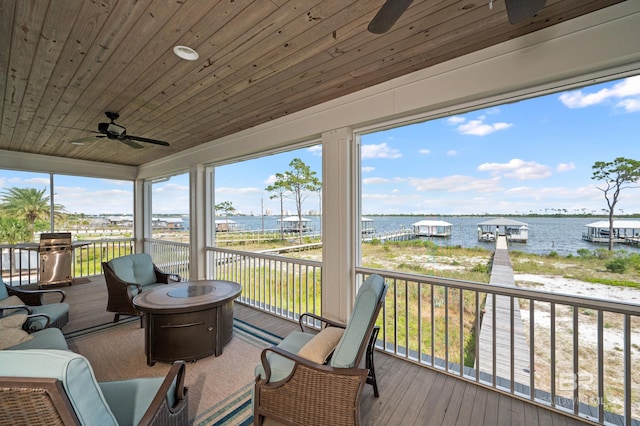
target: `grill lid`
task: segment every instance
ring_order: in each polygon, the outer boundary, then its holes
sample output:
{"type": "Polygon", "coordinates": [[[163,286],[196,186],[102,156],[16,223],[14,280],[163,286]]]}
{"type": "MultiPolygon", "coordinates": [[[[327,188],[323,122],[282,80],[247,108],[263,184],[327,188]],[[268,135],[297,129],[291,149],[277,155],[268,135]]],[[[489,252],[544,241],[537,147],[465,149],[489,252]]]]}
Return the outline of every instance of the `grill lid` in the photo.
{"type": "Polygon", "coordinates": [[[40,247],[63,246],[71,246],[71,232],[58,232],[56,233],[42,233],[40,237],[40,247]]]}

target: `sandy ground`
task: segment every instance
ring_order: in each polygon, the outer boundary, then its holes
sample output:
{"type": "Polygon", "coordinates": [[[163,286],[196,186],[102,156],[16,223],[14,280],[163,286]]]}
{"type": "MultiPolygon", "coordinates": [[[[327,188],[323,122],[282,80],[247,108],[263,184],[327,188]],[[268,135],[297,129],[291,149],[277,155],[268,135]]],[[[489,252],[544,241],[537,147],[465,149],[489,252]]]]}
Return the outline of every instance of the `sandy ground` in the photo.
{"type": "MultiPolygon", "coordinates": [[[[605,409],[620,413],[623,406],[623,394],[622,389],[624,365],[624,349],[623,314],[603,313],[603,355],[605,386],[605,409]]],[[[640,304],[640,289],[595,284],[554,276],[546,276],[526,274],[516,274],[515,278],[517,286],[540,291],[636,304],[640,304]]],[[[582,382],[580,389],[581,400],[593,406],[598,397],[594,373],[597,372],[598,336],[597,311],[581,307],[578,311],[578,340],[579,376],[582,382]]],[[[539,388],[543,388],[550,385],[550,332],[551,326],[550,303],[535,303],[534,317],[535,325],[535,349],[536,363],[535,378],[539,388]]],[[[555,322],[556,330],[556,372],[573,372],[573,310],[570,306],[557,305],[555,322]]],[[[631,318],[631,366],[640,364],[640,318],[631,318]]],[[[634,418],[640,417],[640,369],[632,367],[632,414],[634,418]]],[[[521,313],[528,341],[531,341],[529,334],[529,304],[526,300],[521,306],[521,313]]]]}

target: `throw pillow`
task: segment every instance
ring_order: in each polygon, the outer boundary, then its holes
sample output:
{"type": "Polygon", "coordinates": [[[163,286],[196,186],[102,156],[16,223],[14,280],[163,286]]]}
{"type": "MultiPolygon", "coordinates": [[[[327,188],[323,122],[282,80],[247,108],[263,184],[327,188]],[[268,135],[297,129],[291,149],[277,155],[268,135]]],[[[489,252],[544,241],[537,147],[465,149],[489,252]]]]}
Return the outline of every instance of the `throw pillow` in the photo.
{"type": "Polygon", "coordinates": [[[4,328],[0,330],[0,350],[6,349],[32,339],[33,337],[23,330],[18,328],[4,328]]]}
{"type": "Polygon", "coordinates": [[[302,347],[298,352],[298,355],[318,364],[324,364],[334,350],[341,338],[344,332],[344,329],[336,327],[327,327],[322,330],[302,347]]]}
{"type": "Polygon", "coordinates": [[[1,318],[0,319],[0,329],[16,328],[21,329],[25,322],[27,318],[27,314],[17,313],[1,318]]]}
{"type": "MultiPolygon", "coordinates": [[[[1,300],[0,301],[0,307],[9,306],[24,306],[25,304],[18,296],[12,295],[5,299],[1,300]]],[[[26,312],[25,309],[13,309],[11,310],[3,310],[3,316],[7,316],[15,312],[26,312]]]]}

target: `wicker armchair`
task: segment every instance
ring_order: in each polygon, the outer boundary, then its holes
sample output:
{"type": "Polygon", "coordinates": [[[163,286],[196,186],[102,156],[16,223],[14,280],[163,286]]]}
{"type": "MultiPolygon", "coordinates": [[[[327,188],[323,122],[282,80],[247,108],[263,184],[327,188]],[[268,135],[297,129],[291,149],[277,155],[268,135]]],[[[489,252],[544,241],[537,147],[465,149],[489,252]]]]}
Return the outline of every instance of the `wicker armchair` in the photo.
{"type": "Polygon", "coordinates": [[[11,312],[14,308],[24,313],[25,312],[31,316],[29,321],[25,324],[25,329],[30,332],[41,330],[50,326],[61,329],[68,323],[69,313],[69,305],[65,303],[66,293],[62,290],[57,289],[47,290],[30,290],[20,289],[7,285],[0,277],[0,317],[4,316],[7,312],[11,312]],[[58,302],[45,303],[43,299],[45,295],[50,295],[52,294],[61,296],[58,302]]]}
{"type": "Polygon", "coordinates": [[[142,253],[115,258],[108,262],[102,262],[103,272],[108,291],[107,312],[114,312],[114,322],[118,322],[121,315],[138,316],[142,319],[142,315],[132,302],[134,297],[142,291],[153,289],[159,285],[181,280],[180,275],[164,273],[152,262],[150,254],[142,253]]]}
{"type": "Polygon", "coordinates": [[[360,400],[363,388],[368,376],[369,370],[360,366],[379,312],[385,297],[387,287],[382,277],[372,274],[359,289],[351,317],[346,325],[306,313],[303,317],[310,317],[323,325],[319,334],[305,331],[304,319],[300,318],[301,331],[291,333],[279,345],[263,350],[261,357],[261,364],[256,367],[256,381],[253,400],[254,410],[254,424],[261,425],[267,417],[285,425],[360,425],[360,400]],[[325,338],[323,334],[336,335],[335,328],[343,328],[344,332],[333,337],[340,341],[326,344],[332,338],[325,338]]]}
{"type": "Polygon", "coordinates": [[[16,351],[0,351],[0,424],[81,425],[188,425],[188,393],[184,383],[185,361],[176,361],[166,376],[98,383],[86,358],[69,351],[32,349],[16,351]]]}

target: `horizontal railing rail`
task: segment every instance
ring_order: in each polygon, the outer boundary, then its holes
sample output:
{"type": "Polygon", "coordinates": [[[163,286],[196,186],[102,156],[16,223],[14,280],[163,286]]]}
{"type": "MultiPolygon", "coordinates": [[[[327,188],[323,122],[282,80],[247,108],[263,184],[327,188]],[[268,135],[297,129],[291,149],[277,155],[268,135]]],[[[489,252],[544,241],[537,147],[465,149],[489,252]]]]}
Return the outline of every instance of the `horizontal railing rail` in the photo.
{"type": "Polygon", "coordinates": [[[277,255],[251,252],[215,247],[207,247],[208,259],[208,271],[207,276],[212,279],[230,280],[239,283],[242,287],[242,292],[237,301],[289,319],[297,320],[302,313],[309,312],[321,315],[321,281],[322,263],[318,261],[296,259],[277,255]]]}
{"type": "Polygon", "coordinates": [[[636,370],[640,362],[640,305],[500,286],[366,268],[357,268],[358,282],[375,273],[384,277],[390,288],[379,320],[381,327],[377,348],[393,355],[526,400],[597,424],[635,424],[640,416],[640,378],[636,370]],[[516,371],[515,330],[523,326],[516,321],[522,321],[529,345],[526,356],[528,362],[527,383],[520,383],[515,377],[523,377],[516,371]],[[497,375],[495,360],[487,372],[478,368],[483,357],[496,360],[496,351],[510,351],[510,378],[497,375]],[[496,324],[496,314],[485,317],[484,309],[487,298],[496,307],[496,298],[508,298],[510,324],[496,324]],[[492,330],[500,328],[508,330],[506,341],[499,341],[499,335],[480,336],[482,321],[493,321],[492,330]],[[489,352],[483,353],[480,349],[480,338],[489,340],[489,352]],[[518,315],[517,305],[522,308],[523,316],[518,315]]]}

